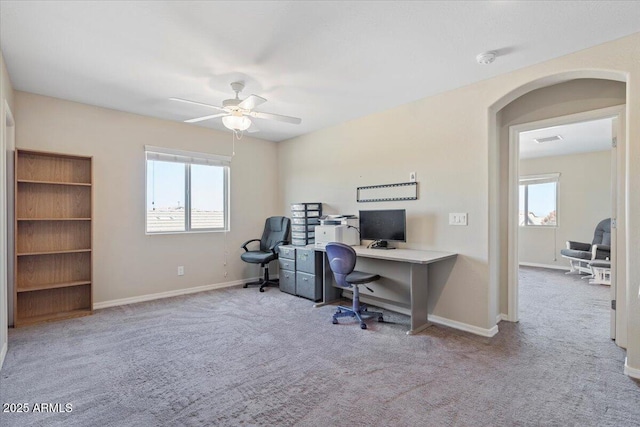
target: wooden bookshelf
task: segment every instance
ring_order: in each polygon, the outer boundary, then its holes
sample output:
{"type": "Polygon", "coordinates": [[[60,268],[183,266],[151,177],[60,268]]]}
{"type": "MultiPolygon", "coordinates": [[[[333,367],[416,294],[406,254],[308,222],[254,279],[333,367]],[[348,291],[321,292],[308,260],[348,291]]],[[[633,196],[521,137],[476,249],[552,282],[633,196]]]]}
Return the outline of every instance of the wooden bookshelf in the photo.
{"type": "Polygon", "coordinates": [[[15,268],[14,327],[87,315],[92,314],[92,159],[88,157],[17,149],[15,159],[15,193],[16,197],[15,212],[15,268]]]}

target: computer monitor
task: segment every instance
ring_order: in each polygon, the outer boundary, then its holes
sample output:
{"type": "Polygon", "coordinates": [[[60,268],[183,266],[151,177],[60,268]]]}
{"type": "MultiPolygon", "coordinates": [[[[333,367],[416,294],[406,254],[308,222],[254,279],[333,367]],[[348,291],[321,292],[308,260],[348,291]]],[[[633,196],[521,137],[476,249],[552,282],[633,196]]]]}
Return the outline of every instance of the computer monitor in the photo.
{"type": "Polygon", "coordinates": [[[394,249],[388,246],[388,241],[406,242],[406,211],[402,209],[394,210],[363,210],[359,211],[360,236],[361,240],[374,240],[374,243],[369,247],[381,249],[394,249]]]}

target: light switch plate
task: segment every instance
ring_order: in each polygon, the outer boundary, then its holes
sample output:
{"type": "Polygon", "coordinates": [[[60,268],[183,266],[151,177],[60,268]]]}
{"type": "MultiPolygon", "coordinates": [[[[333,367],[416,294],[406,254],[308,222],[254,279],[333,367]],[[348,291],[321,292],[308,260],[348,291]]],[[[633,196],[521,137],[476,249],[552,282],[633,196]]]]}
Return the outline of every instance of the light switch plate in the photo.
{"type": "Polygon", "coordinates": [[[467,224],[467,213],[450,213],[449,216],[449,225],[464,226],[468,225],[467,224]]]}

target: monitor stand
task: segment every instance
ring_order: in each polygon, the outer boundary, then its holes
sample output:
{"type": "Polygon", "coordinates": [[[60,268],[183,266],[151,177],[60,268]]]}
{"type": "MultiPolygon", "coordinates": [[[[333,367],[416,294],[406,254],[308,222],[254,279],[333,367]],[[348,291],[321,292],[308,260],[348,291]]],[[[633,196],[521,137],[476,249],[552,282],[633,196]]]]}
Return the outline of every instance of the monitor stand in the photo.
{"type": "Polygon", "coordinates": [[[376,240],[378,241],[374,241],[370,247],[371,249],[375,249],[390,250],[395,249],[397,248],[388,246],[388,241],[384,240],[376,240]]]}

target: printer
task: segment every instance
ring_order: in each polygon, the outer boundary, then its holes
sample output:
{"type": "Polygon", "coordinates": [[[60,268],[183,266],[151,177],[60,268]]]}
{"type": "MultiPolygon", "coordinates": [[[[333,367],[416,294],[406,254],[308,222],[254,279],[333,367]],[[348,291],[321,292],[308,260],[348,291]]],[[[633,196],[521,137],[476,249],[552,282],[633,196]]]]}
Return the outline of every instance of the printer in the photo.
{"type": "Polygon", "coordinates": [[[337,242],[352,246],[361,244],[360,241],[357,228],[359,223],[356,216],[330,215],[320,218],[320,225],[315,227],[315,247],[323,249],[328,242],[337,242]]]}

